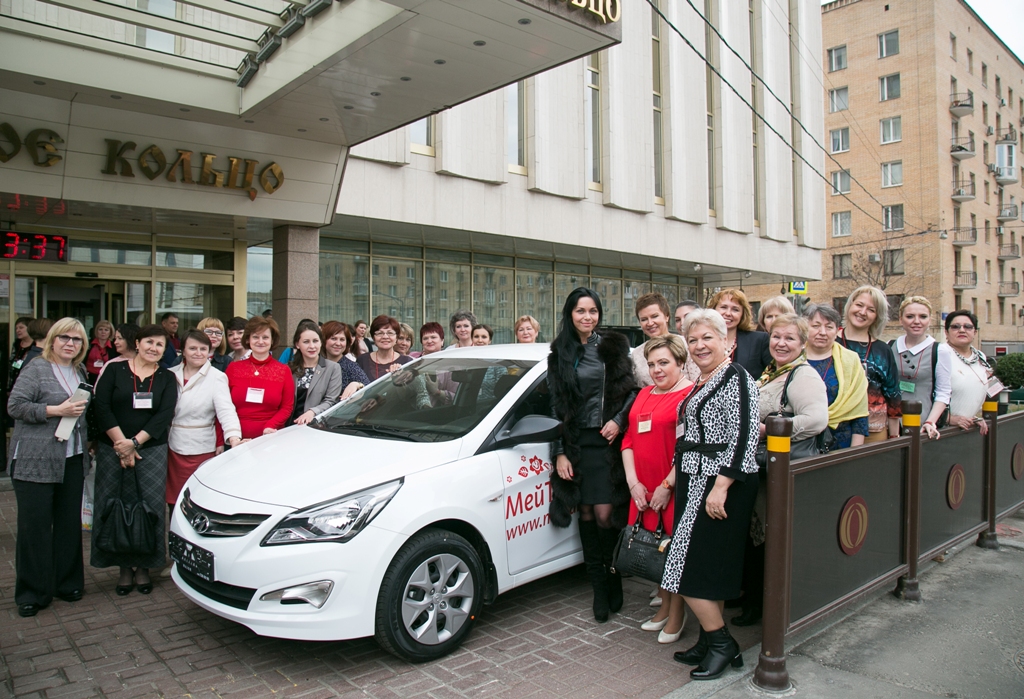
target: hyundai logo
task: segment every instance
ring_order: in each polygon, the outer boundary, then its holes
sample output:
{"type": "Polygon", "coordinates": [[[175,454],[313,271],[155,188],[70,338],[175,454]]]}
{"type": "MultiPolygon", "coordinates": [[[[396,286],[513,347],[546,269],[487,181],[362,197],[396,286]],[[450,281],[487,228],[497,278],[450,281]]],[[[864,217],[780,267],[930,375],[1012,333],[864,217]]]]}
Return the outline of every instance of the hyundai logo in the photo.
{"type": "Polygon", "coordinates": [[[200,534],[204,534],[209,530],[211,522],[208,516],[203,513],[198,513],[192,517],[190,524],[195,531],[200,534]]]}

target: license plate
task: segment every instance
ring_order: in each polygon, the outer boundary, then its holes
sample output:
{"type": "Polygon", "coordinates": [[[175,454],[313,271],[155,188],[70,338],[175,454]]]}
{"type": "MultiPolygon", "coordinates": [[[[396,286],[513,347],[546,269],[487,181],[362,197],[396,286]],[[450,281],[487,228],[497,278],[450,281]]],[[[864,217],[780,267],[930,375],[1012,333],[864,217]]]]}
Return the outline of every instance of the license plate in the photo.
{"type": "Polygon", "coordinates": [[[176,562],[181,569],[205,581],[214,582],[214,556],[212,552],[189,542],[173,532],[169,532],[169,542],[170,557],[176,562]]]}

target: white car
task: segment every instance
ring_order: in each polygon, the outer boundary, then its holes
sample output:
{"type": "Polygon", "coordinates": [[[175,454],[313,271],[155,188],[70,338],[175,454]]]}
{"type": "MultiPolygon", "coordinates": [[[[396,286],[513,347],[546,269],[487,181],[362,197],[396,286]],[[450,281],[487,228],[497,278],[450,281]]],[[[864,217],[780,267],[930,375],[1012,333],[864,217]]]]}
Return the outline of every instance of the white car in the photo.
{"type": "Polygon", "coordinates": [[[550,417],[545,372],[549,345],[501,345],[445,351],[419,360],[374,383],[307,426],[292,427],[235,448],[203,465],[183,488],[172,517],[170,540],[174,581],[193,602],[214,613],[242,624],[261,635],[302,640],[335,640],[374,636],[386,650],[414,662],[440,657],[460,646],[484,604],[510,589],[583,561],[577,528],[557,529],[548,520],[550,443],[560,432],[560,423],[550,417]]]}

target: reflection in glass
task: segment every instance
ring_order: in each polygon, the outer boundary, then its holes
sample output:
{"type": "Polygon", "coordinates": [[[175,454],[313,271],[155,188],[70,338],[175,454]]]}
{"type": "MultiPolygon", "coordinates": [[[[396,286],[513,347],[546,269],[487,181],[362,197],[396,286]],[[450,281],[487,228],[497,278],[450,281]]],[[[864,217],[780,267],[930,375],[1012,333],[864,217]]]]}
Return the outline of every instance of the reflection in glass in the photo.
{"type": "Polygon", "coordinates": [[[515,319],[514,292],[514,273],[512,269],[476,266],[473,270],[473,294],[474,300],[473,309],[479,323],[489,325],[494,332],[492,344],[510,343],[514,341],[512,327],[515,319]]]}
{"type": "MultiPolygon", "coordinates": [[[[471,275],[471,265],[428,261],[425,265],[425,319],[439,323],[445,328],[446,342],[451,340],[448,325],[449,318],[456,310],[470,307],[471,275]]],[[[418,340],[419,327],[415,327],[417,342],[418,340]]]]}
{"type": "Polygon", "coordinates": [[[517,302],[516,318],[526,315],[530,315],[537,319],[541,327],[541,332],[536,341],[541,342],[549,342],[553,339],[554,321],[554,275],[549,272],[541,272],[518,270],[516,274],[517,302]]]}

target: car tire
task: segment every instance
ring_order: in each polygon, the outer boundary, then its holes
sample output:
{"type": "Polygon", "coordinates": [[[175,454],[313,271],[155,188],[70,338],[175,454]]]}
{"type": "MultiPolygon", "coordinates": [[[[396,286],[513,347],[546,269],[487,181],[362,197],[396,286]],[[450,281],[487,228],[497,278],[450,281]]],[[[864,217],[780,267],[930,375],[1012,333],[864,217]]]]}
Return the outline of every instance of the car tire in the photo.
{"type": "Polygon", "coordinates": [[[483,601],[486,581],[484,568],[477,551],[466,539],[454,533],[438,529],[428,529],[413,536],[399,551],[391,563],[383,579],[378,597],[375,624],[375,638],[382,648],[398,657],[411,662],[423,662],[443,657],[458,648],[470,631],[483,601]]]}

